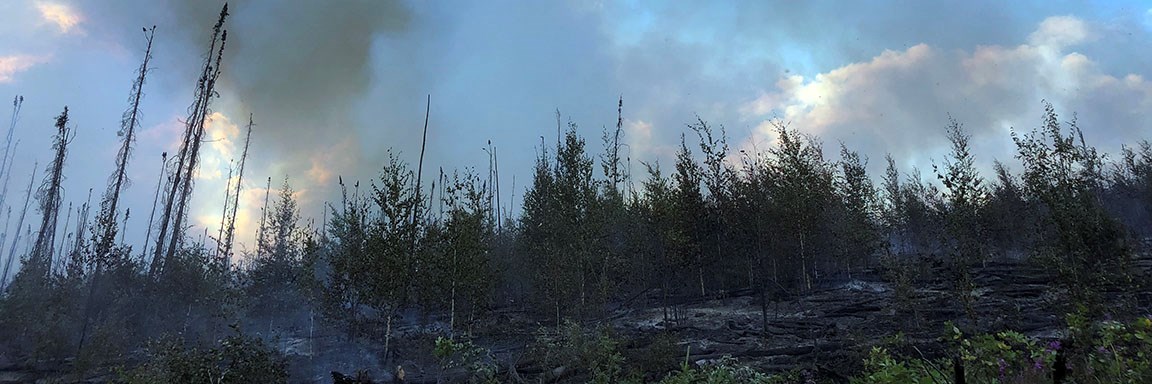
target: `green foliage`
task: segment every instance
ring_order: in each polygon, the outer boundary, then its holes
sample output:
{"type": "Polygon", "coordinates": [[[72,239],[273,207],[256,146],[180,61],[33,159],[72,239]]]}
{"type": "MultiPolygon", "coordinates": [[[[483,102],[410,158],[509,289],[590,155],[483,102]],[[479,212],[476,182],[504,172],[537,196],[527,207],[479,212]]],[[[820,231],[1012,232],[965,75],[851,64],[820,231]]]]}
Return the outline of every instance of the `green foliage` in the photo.
{"type": "Polygon", "coordinates": [[[945,199],[942,208],[945,226],[942,241],[946,258],[953,280],[953,293],[971,319],[975,320],[974,305],[971,292],[976,288],[970,270],[973,265],[987,260],[988,252],[986,248],[985,231],[979,219],[979,213],[987,199],[986,188],[975,167],[974,160],[969,143],[971,136],[963,131],[962,125],[956,119],[950,119],[947,136],[951,144],[950,160],[944,161],[944,170],[933,164],[934,171],[945,188],[945,199]]]}
{"type": "Polygon", "coordinates": [[[1074,305],[1091,305],[1099,302],[1091,297],[1099,285],[1120,281],[1124,276],[1119,273],[1131,256],[1126,234],[1115,219],[1109,216],[1100,201],[1103,179],[1103,157],[1084,141],[1082,132],[1074,117],[1065,130],[1051,104],[1045,103],[1044,123],[1040,128],[1024,135],[1012,134],[1018,150],[1017,158],[1024,164],[1024,185],[1028,195],[1043,207],[1039,228],[1040,234],[1033,252],[1060,274],[1064,283],[1071,293],[1074,305]]]}
{"type": "MultiPolygon", "coordinates": [[[[1152,317],[1141,317],[1129,323],[1110,320],[1093,322],[1083,315],[1072,314],[1068,318],[1071,342],[1036,339],[1011,330],[967,337],[956,327],[949,323],[943,341],[949,344],[951,355],[964,365],[966,381],[978,383],[1051,383],[1061,354],[1065,356],[1069,381],[1079,383],[1145,383],[1152,379],[1152,317]]],[[[874,347],[865,362],[865,371],[852,382],[861,384],[884,383],[938,383],[952,381],[952,363],[947,360],[900,359],[894,357],[884,348],[874,347]]]]}
{"type": "Polygon", "coordinates": [[[852,384],[932,384],[947,382],[951,379],[927,362],[920,360],[915,360],[908,362],[899,361],[891,356],[887,349],[879,347],[873,347],[864,362],[865,370],[860,376],[852,380],[852,384]]]}
{"type": "Polygon", "coordinates": [[[260,243],[256,252],[250,255],[245,266],[241,271],[240,278],[241,287],[246,297],[251,298],[246,304],[249,316],[262,317],[276,315],[288,308],[301,308],[296,305],[303,297],[302,293],[304,272],[302,261],[304,246],[310,242],[310,234],[299,227],[299,213],[293,190],[286,179],[273,206],[268,208],[268,219],[258,239],[260,243]]]}
{"type": "Polygon", "coordinates": [[[619,350],[619,342],[611,333],[611,328],[601,327],[589,330],[572,321],[566,321],[555,333],[545,328],[538,329],[534,342],[529,349],[546,367],[564,367],[588,373],[590,381],[596,383],[613,383],[625,380],[635,380],[635,373],[626,371],[627,362],[619,350]]]}
{"type": "Polygon", "coordinates": [[[696,368],[685,362],[680,370],[668,375],[659,382],[663,384],[775,384],[811,382],[811,377],[800,371],[789,372],[784,374],[770,375],[760,372],[748,366],[740,364],[733,358],[726,356],[701,368],[696,368]]]}
{"type": "Polygon", "coordinates": [[[332,217],[328,225],[327,235],[306,258],[312,272],[311,292],[319,301],[324,313],[328,318],[348,325],[350,333],[358,336],[369,324],[391,316],[408,302],[410,292],[413,287],[417,256],[421,253],[414,249],[419,242],[421,223],[413,218],[420,203],[415,200],[413,172],[393,154],[389,154],[390,160],[381,171],[377,183],[372,184],[370,194],[362,195],[358,183],[352,194],[348,194],[347,187],[342,184],[343,199],[341,208],[330,207],[332,217]]]}
{"type": "Polygon", "coordinates": [[[1129,323],[1107,320],[1094,323],[1088,322],[1088,316],[1073,314],[1068,316],[1069,330],[1072,337],[1072,364],[1085,367],[1078,374],[1083,383],[1145,383],[1152,380],[1152,316],[1141,317],[1129,323]]]}
{"type": "Polygon", "coordinates": [[[966,376],[976,382],[1000,382],[1027,383],[1050,382],[1059,344],[1048,344],[1013,331],[1004,331],[993,334],[983,334],[973,337],[965,338],[958,328],[949,324],[949,339],[954,344],[961,361],[964,363],[966,376]]]}
{"type": "Polygon", "coordinates": [[[596,214],[597,198],[597,184],[593,177],[593,160],[585,151],[585,141],[576,132],[577,126],[570,122],[552,165],[545,151],[537,161],[533,184],[526,193],[521,221],[521,248],[534,260],[536,285],[538,293],[536,300],[542,313],[554,313],[558,322],[565,316],[583,317],[605,302],[607,290],[602,288],[610,281],[603,278],[607,272],[610,260],[604,256],[603,229],[604,221],[596,214]]]}
{"type": "Polygon", "coordinates": [[[441,369],[446,370],[459,367],[466,368],[471,375],[469,379],[471,383],[499,383],[496,379],[497,366],[490,350],[475,345],[471,340],[457,341],[451,338],[437,337],[433,351],[433,355],[438,359],[441,369]]]}
{"type": "Polygon", "coordinates": [[[140,366],[130,370],[120,370],[119,381],[130,384],[173,383],[251,383],[255,382],[268,383],[288,383],[287,367],[282,357],[263,343],[260,339],[243,335],[237,327],[235,333],[222,339],[215,345],[207,348],[187,347],[177,339],[163,339],[152,343],[149,349],[150,359],[140,366]]]}
{"type": "Polygon", "coordinates": [[[769,187],[772,202],[777,212],[776,218],[782,224],[777,228],[772,228],[775,237],[779,238],[777,258],[778,271],[773,274],[792,277],[784,281],[786,286],[810,289],[818,266],[818,254],[835,254],[834,250],[838,247],[832,236],[833,229],[829,214],[834,203],[837,198],[834,185],[835,175],[834,165],[824,159],[821,143],[814,137],[804,135],[778,122],[776,126],[778,145],[768,151],[772,158],[772,183],[769,187]]]}
{"type": "Polygon", "coordinates": [[[875,187],[866,172],[867,159],[862,159],[859,153],[850,150],[841,143],[841,173],[836,184],[841,201],[843,213],[839,219],[840,233],[845,237],[839,253],[843,255],[850,272],[853,265],[863,265],[880,248],[879,203],[875,187]]]}

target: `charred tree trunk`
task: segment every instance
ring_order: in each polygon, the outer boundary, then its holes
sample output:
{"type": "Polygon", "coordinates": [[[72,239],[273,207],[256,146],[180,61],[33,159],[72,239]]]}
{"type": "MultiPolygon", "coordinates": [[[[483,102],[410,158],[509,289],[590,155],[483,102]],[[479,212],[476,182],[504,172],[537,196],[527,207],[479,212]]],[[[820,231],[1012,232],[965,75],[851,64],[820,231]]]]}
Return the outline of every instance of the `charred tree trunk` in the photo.
{"type": "Polygon", "coordinates": [[[2,159],[0,159],[0,174],[4,175],[4,182],[3,187],[0,191],[0,207],[4,206],[6,199],[8,181],[10,177],[12,163],[14,158],[13,152],[13,140],[14,130],[19,119],[19,114],[22,108],[23,96],[16,96],[13,101],[13,110],[9,128],[7,135],[4,154],[2,159]]]}
{"type": "Polygon", "coordinates": [[[108,262],[115,244],[118,230],[118,209],[119,197],[124,186],[129,182],[126,175],[126,169],[131,156],[132,146],[135,140],[135,129],[138,124],[139,110],[143,86],[145,82],[151,55],[152,44],[156,26],[145,30],[145,36],[147,41],[145,54],[141,65],[138,70],[138,75],[131,88],[131,104],[129,108],[122,116],[121,125],[118,135],[122,137],[122,143],[115,161],[116,169],[110,179],[110,183],[101,203],[101,209],[96,222],[97,228],[94,234],[95,251],[93,255],[97,261],[96,265],[97,269],[108,262]]]}
{"type": "Polygon", "coordinates": [[[266,241],[265,237],[266,233],[266,225],[268,213],[269,196],[271,183],[271,177],[267,178],[266,193],[262,209],[262,215],[260,224],[257,230],[257,253],[258,255],[262,254],[266,241]]]}
{"type": "Polygon", "coordinates": [[[33,184],[36,177],[36,170],[39,164],[35,164],[33,170],[26,192],[26,196],[23,208],[15,230],[15,236],[12,241],[5,264],[3,276],[0,276],[0,291],[6,290],[12,262],[16,257],[16,249],[20,239],[20,234],[28,208],[31,198],[31,193],[33,184]]]}
{"type": "Polygon", "coordinates": [[[226,260],[230,259],[234,242],[235,234],[235,226],[238,210],[238,204],[241,191],[244,172],[251,137],[252,129],[254,125],[251,113],[250,116],[245,143],[239,165],[239,170],[235,186],[235,190],[232,194],[231,210],[228,214],[227,219],[227,227],[224,234],[224,252],[223,256],[226,260]]]}
{"type": "MultiPolygon", "coordinates": [[[[92,189],[90,188],[86,202],[82,205],[78,211],[77,222],[77,233],[74,239],[74,243],[70,253],[69,268],[75,269],[68,272],[78,277],[83,273],[84,263],[83,257],[84,243],[90,210],[91,204],[92,189]]],[[[100,264],[99,262],[94,264],[100,264]]]]}
{"type": "Polygon", "coordinates": [[[29,258],[29,266],[34,271],[40,273],[46,273],[52,258],[61,199],[63,175],[63,168],[66,158],[70,131],[67,127],[68,119],[68,108],[65,106],[63,113],[56,118],[55,128],[57,132],[54,138],[53,148],[55,152],[55,156],[49,167],[49,171],[37,192],[37,197],[42,215],[42,219],[38,235],[29,258]],[[38,269],[45,268],[44,272],[38,269]]]}
{"type": "MultiPolygon", "coordinates": [[[[148,252],[148,248],[152,235],[152,230],[155,217],[156,209],[159,200],[161,187],[163,186],[164,181],[164,177],[166,173],[167,161],[167,152],[162,152],[162,161],[155,191],[153,204],[148,224],[148,227],[144,241],[144,248],[141,254],[141,263],[147,258],[148,252]]],[[[156,271],[156,260],[154,257],[149,263],[149,275],[154,275],[156,271]]]]}
{"type": "Polygon", "coordinates": [[[211,100],[215,94],[215,83],[220,74],[220,65],[227,34],[223,27],[225,20],[228,15],[227,3],[221,10],[218,20],[213,29],[213,34],[198,84],[196,96],[191,107],[177,161],[173,166],[174,174],[169,186],[164,210],[161,218],[154,258],[160,259],[159,269],[163,267],[163,263],[172,258],[184,235],[183,220],[185,216],[188,200],[192,190],[192,182],[205,121],[211,100]],[[165,242],[170,242],[165,249],[165,242]]]}

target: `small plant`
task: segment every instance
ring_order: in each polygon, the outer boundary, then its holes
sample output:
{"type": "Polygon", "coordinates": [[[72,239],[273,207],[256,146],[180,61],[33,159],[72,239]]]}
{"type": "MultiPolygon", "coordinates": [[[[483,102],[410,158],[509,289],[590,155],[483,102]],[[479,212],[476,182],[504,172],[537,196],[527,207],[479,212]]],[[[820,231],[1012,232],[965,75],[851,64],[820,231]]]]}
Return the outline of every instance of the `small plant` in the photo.
{"type": "Polygon", "coordinates": [[[497,367],[491,354],[490,350],[476,345],[470,340],[455,341],[451,338],[437,337],[434,348],[433,354],[439,361],[442,371],[460,367],[466,368],[471,374],[470,381],[474,383],[497,383],[496,376],[497,367]]]}
{"type": "Polygon", "coordinates": [[[946,375],[929,362],[921,360],[914,360],[906,362],[893,358],[887,349],[880,347],[873,347],[864,362],[865,372],[859,377],[851,381],[855,384],[902,384],[906,383],[919,384],[931,384],[947,381],[946,375]]]}
{"type": "Polygon", "coordinates": [[[791,371],[783,374],[771,375],[760,372],[746,365],[740,364],[736,359],[729,356],[724,356],[713,363],[697,368],[692,367],[686,359],[683,363],[680,370],[669,375],[659,382],[663,384],[693,384],[697,383],[716,384],[773,384],[796,383],[814,383],[814,379],[810,372],[797,370],[791,371]]]}
{"type": "Polygon", "coordinates": [[[1060,346],[1059,342],[1046,343],[1013,331],[1005,331],[994,334],[986,334],[964,339],[958,328],[950,325],[950,338],[958,347],[959,356],[965,367],[967,376],[978,382],[996,382],[1029,383],[1051,382],[1051,376],[1060,346]]]}
{"type": "MultiPolygon", "coordinates": [[[[1077,383],[1152,383],[1152,317],[1146,316],[1127,323],[1112,320],[1090,323],[1084,315],[1068,315],[1070,345],[1057,340],[1042,340],[1011,331],[965,337],[958,328],[950,324],[945,340],[951,344],[958,362],[963,365],[965,378],[968,382],[983,383],[1051,383],[1057,375],[1077,383]]],[[[865,372],[852,381],[857,384],[906,383],[929,383],[948,382],[954,378],[942,367],[952,367],[946,360],[913,359],[905,361],[892,357],[886,349],[875,346],[864,362],[865,372]]]]}

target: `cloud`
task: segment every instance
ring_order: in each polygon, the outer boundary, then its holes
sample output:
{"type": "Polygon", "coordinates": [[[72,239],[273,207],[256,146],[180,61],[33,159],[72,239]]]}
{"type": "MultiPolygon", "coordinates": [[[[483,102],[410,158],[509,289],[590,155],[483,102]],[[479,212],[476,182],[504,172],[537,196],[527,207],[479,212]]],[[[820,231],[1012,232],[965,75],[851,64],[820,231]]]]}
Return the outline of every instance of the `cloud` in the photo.
{"type": "Polygon", "coordinates": [[[1090,39],[1091,36],[1083,20],[1071,16],[1054,16],[1046,19],[1040,24],[1038,29],[1029,36],[1029,43],[1036,46],[1050,46],[1054,48],[1063,48],[1082,43],[1090,39]]]}
{"type": "Polygon", "coordinates": [[[13,55],[9,56],[0,56],[0,83],[5,83],[13,81],[16,74],[27,70],[36,65],[49,61],[49,57],[45,56],[23,55],[13,55]]]}
{"type": "MultiPolygon", "coordinates": [[[[1115,151],[1121,143],[1141,134],[1137,131],[1151,123],[1145,113],[1152,104],[1152,84],[1139,74],[1114,75],[1104,72],[1091,57],[1068,49],[1075,45],[1092,43],[1093,31],[1079,18],[1059,16],[1044,19],[1022,44],[1015,46],[982,45],[968,50],[942,50],[922,43],[901,51],[886,51],[866,61],[853,63],[807,78],[800,76],[784,77],[739,108],[746,118],[762,121],[741,147],[770,143],[774,137],[770,122],[774,116],[790,122],[793,128],[819,135],[827,142],[841,141],[876,160],[889,152],[903,165],[924,168],[947,152],[944,130],[949,114],[961,121],[974,137],[973,144],[980,162],[988,166],[994,158],[1009,162],[1016,153],[1008,134],[1009,128],[1028,131],[1039,124],[1040,99],[1049,99],[1066,118],[1076,111],[1088,139],[1106,151],[1115,151]]],[[[879,161],[871,161],[872,172],[879,172],[879,161]]]]}
{"type": "Polygon", "coordinates": [[[84,21],[84,17],[75,9],[65,4],[46,2],[37,2],[36,7],[40,14],[40,16],[44,21],[55,25],[58,29],[60,33],[66,34],[74,32],[82,32],[79,28],[79,24],[84,21]]]}

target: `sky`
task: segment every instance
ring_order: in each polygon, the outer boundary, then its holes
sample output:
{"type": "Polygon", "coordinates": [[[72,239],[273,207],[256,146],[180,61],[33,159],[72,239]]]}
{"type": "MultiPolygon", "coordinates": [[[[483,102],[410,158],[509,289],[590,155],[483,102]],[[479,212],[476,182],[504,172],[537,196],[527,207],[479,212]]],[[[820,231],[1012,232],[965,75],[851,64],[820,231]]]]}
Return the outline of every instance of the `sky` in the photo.
{"type": "MultiPolygon", "coordinates": [[[[733,152],[772,146],[774,118],[822,139],[827,157],[837,159],[839,142],[867,156],[874,176],[882,170],[884,154],[891,154],[904,172],[916,166],[927,176],[948,151],[945,128],[951,115],[972,135],[977,164],[987,170],[995,160],[1014,163],[1010,130],[1027,131],[1040,125],[1043,99],[1053,103],[1062,117],[1076,116],[1090,143],[1111,154],[1152,134],[1152,1],[705,1],[559,0],[555,1],[243,0],[230,2],[228,43],[193,199],[190,234],[217,231],[231,161],[238,160],[249,113],[255,122],[238,218],[240,248],[251,249],[269,177],[273,192],[289,178],[305,218],[322,218],[323,202],[338,198],[337,180],[371,182],[392,151],[416,168],[427,98],[431,98],[424,180],[470,167],[486,175],[488,141],[498,149],[502,202],[516,211],[542,143],[555,143],[558,110],[564,122],[575,122],[596,156],[602,153],[601,132],[616,125],[616,100],[623,97],[624,151],[636,179],[642,178],[641,160],[671,166],[681,135],[697,116],[726,131],[733,152]]],[[[223,2],[196,0],[12,0],[0,4],[0,100],[24,95],[8,202],[18,207],[33,166],[49,162],[53,118],[67,105],[76,134],[65,168],[65,205],[80,206],[92,188],[95,206],[112,172],[119,125],[146,43],[141,27],[157,26],[152,67],[145,84],[140,133],[127,174],[133,183],[123,195],[131,212],[126,237],[143,243],[160,167],[160,152],[175,153],[212,26],[223,2]]],[[[0,106],[4,123],[11,113],[0,106]]]]}

